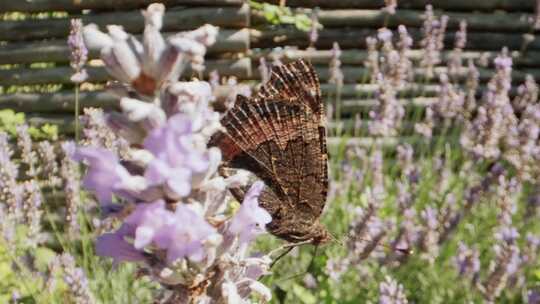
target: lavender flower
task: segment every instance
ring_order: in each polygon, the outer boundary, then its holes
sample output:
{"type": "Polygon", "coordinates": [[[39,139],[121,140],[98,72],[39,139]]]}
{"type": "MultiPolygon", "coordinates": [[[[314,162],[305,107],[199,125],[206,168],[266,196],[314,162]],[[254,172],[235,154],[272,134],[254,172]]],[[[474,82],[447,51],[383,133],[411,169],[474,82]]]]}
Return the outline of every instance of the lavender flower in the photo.
{"type": "Polygon", "coordinates": [[[512,104],[515,110],[519,112],[523,111],[528,105],[536,103],[538,99],[539,89],[538,85],[535,80],[533,76],[527,73],[524,83],[520,85],[517,89],[517,94],[512,101],[512,104]]]}
{"type": "MultiPolygon", "coordinates": [[[[117,134],[126,135],[127,135],[114,125],[115,122],[118,123],[118,121],[114,121],[114,118],[108,117],[105,116],[102,109],[92,108],[85,108],[82,120],[84,124],[84,128],[83,132],[84,136],[84,140],[83,145],[97,147],[103,147],[113,151],[115,153],[125,155],[127,148],[127,143],[125,139],[117,136],[117,134]]],[[[141,133],[141,131],[136,128],[138,127],[130,124],[131,130],[128,134],[130,135],[134,132],[141,133]]],[[[130,140],[132,140],[132,136],[125,136],[130,140]]]]}
{"type": "Polygon", "coordinates": [[[200,66],[207,46],[215,42],[217,31],[215,27],[208,25],[204,26],[197,30],[190,32],[180,33],[164,39],[159,31],[162,24],[161,20],[165,7],[161,4],[151,4],[144,14],[146,24],[142,44],[131,35],[125,32],[121,27],[112,25],[107,27],[109,34],[102,33],[94,24],[86,25],[83,30],[85,42],[90,49],[96,49],[100,51],[102,60],[106,63],[106,67],[110,74],[123,83],[128,84],[139,93],[146,95],[151,95],[169,80],[176,80],[189,62],[200,66]]]}
{"type": "Polygon", "coordinates": [[[478,279],[480,270],[480,266],[479,251],[476,249],[471,249],[465,244],[461,242],[458,245],[457,254],[455,258],[455,265],[458,271],[459,275],[472,281],[474,285],[478,279]]]}
{"type": "Polygon", "coordinates": [[[334,41],[332,51],[332,59],[331,59],[329,64],[330,76],[328,82],[335,85],[339,87],[343,86],[344,77],[343,73],[341,69],[341,63],[340,58],[341,54],[341,50],[338,43],[334,41]]]}
{"type": "Polygon", "coordinates": [[[262,182],[256,182],[247,193],[242,204],[242,206],[231,222],[229,229],[231,233],[238,234],[241,242],[249,242],[258,234],[264,232],[264,228],[271,220],[270,214],[265,210],[258,206],[257,199],[263,189],[264,185],[262,182]]]}
{"type": "Polygon", "coordinates": [[[29,133],[27,125],[21,125],[17,127],[17,145],[21,152],[21,159],[23,164],[26,165],[26,175],[29,177],[36,177],[38,174],[37,159],[38,161],[37,155],[32,146],[33,145],[32,140],[29,133]]]}
{"type": "Polygon", "coordinates": [[[72,237],[77,235],[80,229],[78,222],[78,214],[81,204],[80,181],[80,175],[78,165],[71,159],[72,153],[72,143],[65,143],[61,146],[64,152],[64,156],[61,163],[60,172],[63,182],[66,199],[66,220],[68,224],[68,231],[72,237]]]}
{"type": "Polygon", "coordinates": [[[48,141],[42,141],[38,143],[38,148],[37,152],[40,160],[41,169],[39,170],[45,179],[48,186],[55,187],[60,184],[60,180],[58,177],[58,163],[56,160],[56,156],[53,145],[48,141]]]}
{"type": "Polygon", "coordinates": [[[397,75],[399,75],[398,85],[404,86],[407,82],[413,81],[414,75],[413,63],[409,58],[409,52],[413,44],[413,39],[409,34],[406,27],[403,24],[398,26],[399,39],[396,45],[399,53],[399,59],[398,70],[397,75]]]}
{"type": "Polygon", "coordinates": [[[426,5],[423,27],[422,26],[423,38],[420,43],[420,44],[424,50],[424,54],[420,63],[420,65],[426,69],[426,76],[431,79],[434,75],[434,67],[441,62],[440,55],[441,50],[444,48],[444,38],[448,17],[443,15],[438,21],[433,12],[433,7],[430,5],[426,5]]]}
{"type": "Polygon", "coordinates": [[[420,234],[419,241],[420,247],[424,253],[423,252],[422,257],[429,261],[430,263],[434,263],[435,259],[437,258],[439,249],[438,244],[439,238],[439,234],[438,227],[439,229],[438,215],[436,210],[432,207],[428,207],[421,211],[421,215],[423,222],[423,228],[420,234]]]}
{"type": "Polygon", "coordinates": [[[310,43],[309,46],[310,49],[315,48],[315,45],[319,37],[318,30],[320,26],[318,19],[319,8],[317,7],[312,10],[311,15],[311,26],[309,38],[310,43]]]}
{"type": "Polygon", "coordinates": [[[379,284],[379,304],[404,304],[408,303],[404,291],[403,286],[390,277],[386,276],[384,281],[379,284]]]}
{"type": "Polygon", "coordinates": [[[248,245],[256,235],[264,231],[265,225],[271,221],[269,214],[258,206],[257,198],[263,189],[262,182],[256,183],[248,193],[239,211],[231,218],[227,212],[227,188],[244,187],[248,179],[241,173],[225,178],[217,175],[222,153],[216,148],[208,148],[207,143],[212,134],[220,128],[219,115],[209,107],[214,98],[210,84],[202,81],[178,82],[178,78],[188,62],[201,66],[206,47],[215,42],[217,28],[204,26],[197,30],[178,34],[165,39],[160,34],[164,5],[152,3],[144,13],[145,27],[142,44],[117,26],[108,26],[109,34],[104,34],[92,25],[85,27],[85,38],[90,46],[99,49],[109,72],[124,84],[115,86],[120,98],[119,106],[122,112],[109,114],[103,119],[125,139],[122,149],[115,149],[115,145],[106,145],[98,139],[95,146],[80,147],[73,154],[75,159],[85,161],[89,167],[82,185],[94,192],[102,205],[102,209],[123,222],[116,231],[102,234],[96,242],[96,253],[113,258],[114,262],[137,262],[154,280],[171,288],[164,289],[161,296],[169,301],[218,302],[229,301],[244,302],[253,292],[268,300],[271,296],[269,290],[256,280],[268,271],[270,261],[268,256],[249,256],[248,245]]]}
{"type": "Polygon", "coordinates": [[[76,161],[80,161],[84,160],[88,163],[89,168],[83,180],[83,186],[88,189],[94,191],[100,203],[105,206],[113,203],[113,193],[121,195],[127,198],[131,198],[130,192],[137,192],[146,187],[146,181],[140,176],[132,176],[124,167],[120,165],[117,157],[111,152],[102,148],[86,147],[77,150],[73,157],[76,161]]]}
{"type": "Polygon", "coordinates": [[[467,36],[467,25],[466,21],[462,20],[460,24],[459,30],[456,32],[455,39],[454,49],[451,53],[448,62],[448,74],[453,80],[457,80],[460,75],[462,75],[462,54],[466,44],[467,36]]]}
{"type": "Polygon", "coordinates": [[[364,62],[364,66],[366,67],[371,78],[371,83],[377,83],[377,76],[380,72],[379,63],[379,52],[377,48],[377,39],[373,37],[367,37],[366,40],[367,52],[367,56],[364,62]]]}
{"type": "Polygon", "coordinates": [[[466,91],[466,97],[464,107],[464,117],[470,119],[474,110],[476,110],[476,94],[479,84],[479,72],[475,65],[473,60],[469,58],[467,70],[466,91]]]}
{"type": "Polygon", "coordinates": [[[502,227],[496,237],[500,240],[493,248],[496,255],[495,259],[490,262],[489,267],[489,273],[486,279],[479,287],[480,290],[486,300],[493,301],[497,298],[504,289],[509,278],[517,271],[520,264],[520,252],[519,247],[514,243],[518,235],[516,230],[511,227],[502,227]]]}
{"type": "Polygon", "coordinates": [[[63,270],[64,274],[63,278],[68,288],[70,299],[76,303],[87,304],[97,303],[89,287],[88,279],[81,268],[76,267],[74,258],[70,254],[64,253],[59,257],[63,270]]]}
{"type": "Polygon", "coordinates": [[[82,33],[83,29],[83,25],[81,19],[71,19],[71,28],[67,43],[69,47],[71,56],[70,61],[71,66],[76,72],[71,76],[71,80],[75,83],[80,83],[85,81],[88,77],[87,71],[83,68],[85,64],[88,59],[88,50],[85,45],[82,33]]]}
{"type": "Polygon", "coordinates": [[[405,111],[403,106],[396,97],[396,93],[395,88],[389,79],[381,74],[377,75],[378,87],[376,92],[377,104],[375,110],[370,111],[369,115],[372,120],[368,124],[369,133],[373,136],[396,136],[401,126],[401,124],[405,111]]]}
{"type": "Polygon", "coordinates": [[[23,189],[23,219],[22,223],[28,228],[27,237],[27,241],[29,242],[29,246],[36,247],[42,240],[41,230],[42,230],[41,224],[41,220],[43,212],[41,209],[42,201],[42,196],[40,188],[35,180],[31,180],[24,183],[23,189]]]}
{"type": "Polygon", "coordinates": [[[12,152],[8,142],[8,136],[5,132],[0,132],[0,190],[0,201],[7,206],[7,216],[13,219],[17,219],[20,217],[22,193],[21,192],[22,188],[20,188],[17,182],[18,174],[19,174],[17,165],[11,160],[12,152]]]}
{"type": "Polygon", "coordinates": [[[463,91],[462,91],[451,84],[447,75],[443,73],[439,74],[440,84],[437,102],[432,106],[433,111],[436,115],[444,120],[448,121],[460,118],[463,108],[465,101],[465,97],[463,91]]]}
{"type": "Polygon", "coordinates": [[[497,159],[501,154],[501,144],[504,140],[507,134],[515,133],[515,127],[517,124],[517,119],[515,115],[508,96],[511,84],[512,59],[507,55],[508,51],[504,48],[500,55],[496,57],[494,61],[496,69],[496,73],[488,83],[488,89],[484,96],[485,104],[479,107],[475,119],[471,122],[467,122],[465,130],[462,135],[460,140],[462,146],[476,157],[488,159],[497,159]]]}

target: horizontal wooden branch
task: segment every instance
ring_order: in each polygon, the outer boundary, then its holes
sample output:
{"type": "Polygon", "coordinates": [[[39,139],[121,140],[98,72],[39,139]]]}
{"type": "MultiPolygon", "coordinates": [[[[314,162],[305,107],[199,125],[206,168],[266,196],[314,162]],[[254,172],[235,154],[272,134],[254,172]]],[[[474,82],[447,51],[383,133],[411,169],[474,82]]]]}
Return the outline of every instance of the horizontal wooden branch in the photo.
{"type": "MultiPolygon", "coordinates": [[[[70,61],[70,52],[65,39],[55,39],[46,41],[32,42],[13,42],[0,46],[0,64],[14,64],[23,63],[46,62],[52,62],[65,63],[70,61]]],[[[234,30],[220,29],[218,35],[216,43],[209,47],[208,52],[210,56],[221,53],[231,52],[238,53],[244,53],[248,51],[250,38],[248,29],[234,30]]],[[[90,52],[90,58],[99,58],[98,52],[90,52]]],[[[166,33],[165,35],[171,35],[166,33]]]]}
{"type": "MultiPolygon", "coordinates": [[[[280,46],[294,45],[300,48],[306,48],[309,44],[309,33],[291,28],[274,29],[270,28],[261,31],[257,30],[251,30],[251,48],[272,48],[280,46]]],[[[343,49],[356,48],[366,48],[365,38],[376,35],[372,29],[358,28],[348,28],[346,29],[322,29],[319,33],[319,38],[316,43],[315,47],[319,49],[331,48],[334,42],[338,42],[343,49]]],[[[466,49],[499,51],[503,46],[507,46],[511,50],[518,50],[522,48],[524,39],[522,34],[500,33],[476,32],[469,32],[467,35],[467,42],[466,49]]],[[[540,50],[540,37],[536,36],[528,45],[528,50],[540,50]]],[[[445,37],[445,44],[446,48],[453,48],[454,42],[454,33],[450,32],[445,37]]],[[[420,41],[422,35],[420,31],[412,28],[409,32],[416,42],[420,41]]]]}
{"type": "Polygon", "coordinates": [[[117,0],[113,1],[107,0],[80,0],[76,1],[70,0],[34,0],[30,1],[8,0],[4,0],[0,2],[0,13],[15,11],[29,13],[56,11],[78,11],[86,9],[95,10],[104,10],[133,9],[142,8],[152,3],[158,2],[163,3],[168,7],[177,5],[202,6],[239,6],[245,3],[241,0],[157,0],[117,0]]]}
{"type": "Polygon", "coordinates": [[[454,144],[458,143],[459,138],[448,136],[441,137],[439,136],[435,136],[430,140],[427,139],[421,136],[414,136],[386,137],[381,138],[369,137],[354,137],[350,138],[342,137],[328,137],[327,142],[330,147],[340,146],[370,148],[376,146],[384,148],[393,148],[398,145],[407,143],[412,145],[425,144],[432,144],[438,142],[454,143],[454,144]]]}
{"type": "MultiPolygon", "coordinates": [[[[163,31],[177,31],[193,29],[208,23],[221,27],[232,28],[243,28],[248,26],[249,20],[249,6],[246,4],[240,7],[225,7],[221,8],[205,7],[184,8],[177,10],[171,10],[167,11],[164,18],[163,31]]],[[[36,39],[54,38],[67,37],[70,29],[70,18],[62,18],[60,19],[46,19],[15,21],[4,21],[0,22],[0,40],[11,41],[18,41],[36,39]]],[[[80,16],[84,24],[95,23],[102,28],[107,25],[112,24],[122,25],[127,32],[134,33],[142,33],[144,26],[144,21],[140,11],[135,11],[107,13],[80,16]]]]}
{"type": "MultiPolygon", "coordinates": [[[[362,66],[346,65],[342,65],[341,70],[343,74],[345,83],[365,83],[369,81],[371,76],[370,71],[362,66]]],[[[435,77],[431,79],[426,78],[426,69],[422,68],[414,68],[414,80],[417,82],[438,82],[437,74],[448,73],[448,68],[445,66],[438,66],[433,69],[434,71],[435,77]]],[[[514,69],[512,72],[512,82],[516,84],[524,82],[527,74],[531,75],[538,81],[540,81],[540,69],[514,69]]],[[[330,77],[330,70],[328,66],[320,65],[316,65],[315,68],[321,82],[327,82],[330,77]]],[[[479,74],[479,81],[484,83],[490,80],[496,70],[484,68],[478,68],[479,74]]],[[[462,67],[459,72],[458,80],[464,81],[468,73],[468,68],[462,67]]],[[[260,79],[259,70],[254,68],[253,78],[260,79]]]]}
{"type": "MultiPolygon", "coordinates": [[[[62,113],[72,113],[74,109],[74,95],[73,91],[67,90],[51,93],[17,93],[0,95],[0,109],[12,109],[17,112],[62,113]]],[[[340,91],[342,108],[343,112],[352,113],[363,112],[376,104],[376,102],[373,98],[378,86],[373,84],[345,84],[340,91]]],[[[434,102],[439,90],[439,86],[434,84],[425,84],[413,83],[397,91],[397,95],[404,104],[408,107],[423,107],[434,102]]],[[[81,91],[80,98],[81,107],[98,107],[106,109],[116,109],[118,102],[118,98],[111,94],[103,91],[81,91]]],[[[323,83],[321,89],[325,102],[334,104],[337,91],[335,85],[323,83]]],[[[226,98],[231,94],[231,87],[227,86],[217,87],[216,96],[218,100],[226,98]]],[[[485,86],[480,86],[477,92],[477,97],[481,96],[482,92],[485,90],[485,86]]],[[[515,86],[510,92],[511,97],[515,96],[516,91],[515,86]]]]}
{"type": "MultiPolygon", "coordinates": [[[[286,61],[290,61],[303,58],[310,61],[314,64],[328,64],[333,56],[331,50],[300,50],[294,47],[288,47],[278,52],[283,56],[281,60],[286,61]]],[[[540,67],[540,51],[529,51],[522,53],[518,51],[509,53],[513,60],[513,66],[524,67],[540,67]]],[[[341,64],[362,65],[367,58],[367,51],[360,49],[347,49],[342,51],[340,58],[341,64]]],[[[476,51],[463,51],[461,57],[465,64],[470,59],[477,61],[483,57],[491,63],[499,53],[498,51],[490,51],[486,52],[476,51]]],[[[251,51],[251,57],[256,64],[261,57],[266,57],[271,61],[271,55],[274,50],[270,49],[256,49],[251,51]]],[[[414,62],[418,62],[424,57],[424,50],[409,50],[406,55],[414,62]]],[[[443,64],[446,64],[452,54],[452,51],[443,51],[441,58],[443,64]]]]}
{"type": "MultiPolygon", "coordinates": [[[[39,127],[43,126],[47,124],[56,125],[58,128],[58,133],[65,135],[73,135],[75,132],[74,116],[69,114],[65,115],[56,115],[37,113],[30,113],[26,115],[26,121],[30,126],[39,127]]],[[[354,121],[354,119],[342,119],[338,121],[331,120],[327,125],[328,133],[331,135],[341,133],[363,135],[368,134],[369,120],[362,120],[359,124],[354,121]]],[[[400,128],[401,132],[401,135],[409,134],[409,135],[414,133],[414,122],[408,121],[403,121],[400,128]]]]}
{"type": "MultiPolygon", "coordinates": [[[[49,84],[66,84],[71,83],[70,78],[74,71],[69,66],[64,67],[44,68],[37,69],[21,68],[5,70],[0,70],[0,84],[5,86],[14,85],[49,84]]],[[[204,75],[208,76],[209,71],[217,70],[221,76],[235,76],[241,79],[251,78],[251,61],[248,57],[236,60],[232,59],[207,60],[205,64],[206,68],[204,75]]],[[[87,82],[101,83],[111,79],[104,67],[88,67],[87,70],[89,76],[87,82]]],[[[189,68],[182,74],[189,77],[192,73],[189,68]]]]}
{"type": "MultiPolygon", "coordinates": [[[[391,27],[396,27],[399,25],[418,28],[422,26],[424,21],[424,11],[416,10],[398,9],[395,14],[389,15],[381,10],[357,9],[341,9],[337,10],[320,10],[317,14],[318,20],[325,28],[340,27],[364,27],[379,28],[384,26],[391,27]]],[[[459,28],[459,24],[461,20],[467,21],[467,30],[478,31],[509,32],[513,33],[530,31],[532,25],[529,19],[535,17],[531,14],[521,13],[483,13],[475,12],[463,13],[435,11],[436,15],[444,14],[448,16],[449,20],[447,28],[450,30],[455,30],[459,28]]],[[[252,24],[268,24],[263,12],[257,11],[252,11],[252,24]]],[[[311,15],[312,9],[297,9],[296,12],[311,15]]]]}
{"type": "MultiPolygon", "coordinates": [[[[378,138],[362,136],[349,138],[330,136],[326,139],[330,147],[335,147],[339,145],[363,147],[367,148],[375,146],[390,148],[394,147],[399,144],[426,144],[440,140],[442,135],[435,135],[431,141],[423,137],[414,134],[414,123],[409,121],[404,121],[402,125],[403,134],[398,137],[386,137],[378,138]]],[[[59,134],[70,137],[74,135],[75,129],[74,120],[73,116],[61,115],[37,115],[31,114],[27,116],[27,123],[32,126],[39,127],[48,124],[52,124],[58,127],[59,134]]],[[[336,131],[345,132],[348,134],[353,135],[354,122],[350,120],[344,120],[342,124],[338,129],[335,123],[330,123],[328,127],[329,134],[335,134],[336,131]]],[[[368,121],[362,121],[360,133],[365,135],[367,130],[368,121]]],[[[450,140],[451,136],[445,136],[445,143],[450,140]]]]}
{"type": "MultiPolygon", "coordinates": [[[[446,10],[455,10],[464,11],[481,10],[490,11],[495,10],[518,11],[534,11],[535,2],[530,0],[483,0],[479,1],[463,0],[408,0],[406,1],[398,1],[398,8],[417,9],[422,9],[428,4],[432,4],[434,8],[446,10]]],[[[337,1],[321,0],[287,0],[285,5],[296,7],[316,7],[336,9],[339,8],[370,8],[377,9],[385,6],[384,0],[341,0],[337,1]]],[[[278,4],[280,0],[267,0],[267,2],[278,4]]]]}

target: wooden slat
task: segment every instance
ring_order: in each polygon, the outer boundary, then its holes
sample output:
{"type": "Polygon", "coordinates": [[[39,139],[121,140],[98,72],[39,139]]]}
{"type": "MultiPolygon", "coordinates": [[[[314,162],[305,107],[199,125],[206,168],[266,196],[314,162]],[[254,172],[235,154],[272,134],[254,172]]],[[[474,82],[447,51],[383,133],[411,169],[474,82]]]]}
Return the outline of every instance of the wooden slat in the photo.
{"type": "MultiPolygon", "coordinates": [[[[234,28],[243,28],[248,26],[249,20],[249,6],[246,4],[240,7],[224,7],[220,8],[208,7],[198,7],[184,8],[177,10],[170,10],[166,12],[163,23],[163,27],[164,31],[177,31],[193,29],[208,23],[221,27],[234,28]]],[[[60,19],[47,19],[16,21],[4,21],[0,22],[0,40],[11,41],[20,41],[24,40],[67,37],[70,27],[70,18],[64,18],[60,19]]],[[[127,32],[134,33],[141,33],[144,28],[144,19],[139,11],[133,11],[123,12],[119,12],[90,15],[85,15],[81,16],[84,23],[95,23],[102,27],[111,24],[117,24],[122,25],[127,32]]]]}
{"type": "MultiPolygon", "coordinates": [[[[341,9],[337,10],[320,10],[317,14],[318,20],[325,28],[340,27],[364,27],[379,28],[384,26],[391,27],[396,27],[399,25],[404,25],[408,27],[421,27],[424,21],[424,12],[419,10],[412,10],[400,9],[393,15],[389,15],[381,10],[355,9],[341,9]]],[[[477,12],[463,13],[435,11],[435,15],[440,15],[444,14],[448,16],[449,20],[447,28],[450,30],[455,30],[459,28],[459,24],[461,20],[467,21],[467,30],[478,31],[510,32],[512,33],[529,31],[531,28],[530,18],[533,18],[533,14],[522,13],[507,13],[503,12],[493,13],[481,13],[477,12]]],[[[259,11],[252,11],[252,22],[255,24],[267,24],[264,13],[259,11]]],[[[312,9],[297,9],[297,13],[311,14],[312,9]]]]}
{"type": "MultiPolygon", "coordinates": [[[[37,69],[21,68],[5,70],[0,70],[0,84],[5,86],[14,85],[52,84],[67,84],[71,82],[70,78],[73,71],[69,66],[37,69]]],[[[221,59],[215,60],[209,60],[205,62],[206,68],[205,73],[206,77],[213,70],[217,70],[221,76],[236,76],[241,79],[251,78],[251,62],[249,58],[243,58],[236,60],[221,59]]],[[[104,67],[88,67],[87,70],[89,76],[87,81],[96,83],[105,82],[110,78],[104,67]]],[[[188,69],[183,75],[188,76],[193,73],[188,69]]]]}
{"type": "MultiPolygon", "coordinates": [[[[58,84],[67,84],[71,83],[70,77],[73,72],[69,66],[61,67],[32,69],[28,68],[21,68],[5,70],[0,70],[0,85],[6,86],[15,85],[58,84]]],[[[237,60],[230,60],[224,59],[207,61],[204,75],[208,77],[208,71],[217,70],[221,76],[234,76],[240,80],[255,80],[260,79],[259,70],[251,68],[251,62],[249,58],[245,58],[237,60]]],[[[343,65],[341,69],[343,73],[345,83],[365,83],[369,81],[370,74],[369,70],[361,66],[343,65]]],[[[97,83],[101,83],[111,80],[103,67],[89,67],[87,69],[89,76],[86,82],[97,83]]],[[[512,71],[512,79],[513,83],[520,83],[524,81],[526,74],[530,74],[538,81],[540,81],[540,69],[521,69],[512,71]]],[[[322,82],[327,82],[330,77],[330,72],[328,66],[315,66],[316,70],[322,82]]],[[[427,79],[425,69],[419,68],[415,68],[415,81],[420,82],[429,80],[431,82],[437,81],[437,76],[431,79],[427,79]]],[[[492,77],[494,70],[490,69],[478,68],[480,82],[486,82],[492,77]]],[[[444,66],[434,67],[435,75],[446,73],[448,69],[444,66]]],[[[466,68],[462,68],[461,74],[459,79],[464,81],[468,71],[466,68]]],[[[192,75],[191,71],[188,70],[183,74],[187,76],[192,75]]]]}
{"type": "Polygon", "coordinates": [[[420,136],[402,136],[398,137],[386,137],[382,138],[366,137],[354,137],[350,138],[342,137],[329,137],[327,140],[328,145],[332,147],[333,146],[343,145],[349,147],[359,147],[370,148],[376,146],[384,148],[393,148],[399,144],[407,143],[413,145],[430,143],[432,144],[438,142],[451,143],[455,144],[459,143],[459,138],[447,136],[441,137],[435,136],[430,140],[420,136]]]}
{"type": "MultiPolygon", "coordinates": [[[[6,45],[0,46],[0,64],[13,64],[22,63],[45,62],[52,62],[65,63],[69,61],[69,49],[65,39],[56,39],[47,41],[33,42],[13,42],[6,45]]],[[[243,53],[247,52],[249,48],[249,29],[236,30],[220,29],[218,35],[216,43],[209,47],[208,52],[210,56],[226,52],[243,53]]],[[[90,58],[99,58],[98,52],[90,52],[90,58]]],[[[166,33],[165,35],[171,35],[166,33]]]]}
{"type": "MultiPolygon", "coordinates": [[[[301,50],[294,48],[286,48],[281,51],[282,56],[281,61],[292,61],[302,58],[310,61],[314,64],[328,64],[332,58],[332,50],[301,50]]],[[[528,51],[522,54],[519,50],[509,53],[513,60],[513,65],[520,67],[540,67],[540,51],[528,51]]],[[[341,52],[340,61],[345,65],[362,65],[367,57],[367,52],[363,49],[348,49],[341,52]]],[[[463,51],[461,55],[464,63],[471,59],[476,61],[485,56],[490,63],[500,53],[497,51],[490,51],[486,52],[476,51],[463,51]]],[[[258,49],[252,51],[251,56],[256,65],[261,57],[266,57],[272,59],[268,56],[274,51],[271,49],[258,49]]],[[[407,52],[406,56],[415,62],[419,62],[423,57],[425,53],[421,50],[411,50],[407,52]]],[[[443,64],[446,64],[452,54],[452,51],[443,51],[441,58],[443,64]]]]}
{"type": "MultiPolygon", "coordinates": [[[[309,44],[308,33],[298,30],[290,28],[280,28],[282,29],[251,30],[251,44],[252,48],[265,48],[281,46],[292,45],[302,48],[306,48],[309,44]]],[[[338,42],[343,49],[356,48],[366,48],[365,39],[376,34],[372,29],[354,28],[348,28],[346,29],[324,29],[319,32],[319,38],[316,44],[316,48],[323,49],[332,47],[333,42],[338,42]]],[[[482,50],[500,50],[503,46],[507,46],[510,50],[519,50],[523,44],[523,34],[478,32],[469,32],[467,35],[467,49],[482,50]]],[[[452,48],[454,44],[454,33],[450,32],[445,37],[445,47],[452,48]]],[[[533,40],[529,45],[529,50],[540,50],[540,37],[535,36],[533,40]]],[[[416,42],[420,41],[421,37],[420,31],[416,29],[411,29],[410,34],[416,42]]]]}
{"type": "MultiPolygon", "coordinates": [[[[432,4],[436,9],[465,11],[480,10],[490,11],[495,10],[518,11],[534,11],[535,1],[531,0],[480,0],[476,1],[468,0],[408,0],[406,1],[398,1],[398,8],[417,9],[422,9],[428,4],[432,4]]],[[[341,0],[337,1],[321,0],[287,0],[286,3],[288,6],[299,7],[317,7],[333,9],[342,8],[371,8],[375,9],[384,7],[384,0],[341,0]]],[[[267,0],[263,2],[268,2],[278,4],[280,0],[267,0]]]]}
{"type": "Polygon", "coordinates": [[[109,0],[43,0],[21,1],[17,0],[2,0],[0,3],[0,13],[15,11],[29,13],[55,11],[79,11],[84,9],[99,10],[118,10],[120,6],[123,9],[133,9],[146,7],[149,4],[157,2],[164,3],[167,7],[177,5],[208,6],[239,6],[243,4],[243,0],[157,0],[117,0],[113,1],[109,0]]]}

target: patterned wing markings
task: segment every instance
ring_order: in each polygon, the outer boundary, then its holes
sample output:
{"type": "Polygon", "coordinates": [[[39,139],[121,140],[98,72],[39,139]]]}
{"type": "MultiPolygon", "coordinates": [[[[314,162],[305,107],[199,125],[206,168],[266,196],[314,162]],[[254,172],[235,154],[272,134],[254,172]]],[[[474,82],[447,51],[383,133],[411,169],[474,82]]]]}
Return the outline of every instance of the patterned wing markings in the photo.
{"type": "Polygon", "coordinates": [[[292,242],[312,239],[315,244],[328,240],[326,229],[319,223],[319,218],[325,204],[328,185],[327,176],[326,131],[324,124],[324,115],[318,79],[310,64],[300,61],[274,68],[269,83],[263,87],[257,97],[253,98],[238,97],[236,104],[221,120],[225,131],[216,133],[211,139],[209,145],[221,147],[225,166],[249,170],[268,185],[259,200],[263,208],[269,211],[273,219],[267,227],[272,234],[292,242]]]}
{"type": "Polygon", "coordinates": [[[259,90],[257,97],[263,99],[274,99],[289,100],[293,102],[302,102],[307,104],[318,117],[320,122],[324,120],[324,111],[318,77],[312,65],[303,60],[298,60],[285,65],[276,66],[272,68],[269,81],[259,90]]]}

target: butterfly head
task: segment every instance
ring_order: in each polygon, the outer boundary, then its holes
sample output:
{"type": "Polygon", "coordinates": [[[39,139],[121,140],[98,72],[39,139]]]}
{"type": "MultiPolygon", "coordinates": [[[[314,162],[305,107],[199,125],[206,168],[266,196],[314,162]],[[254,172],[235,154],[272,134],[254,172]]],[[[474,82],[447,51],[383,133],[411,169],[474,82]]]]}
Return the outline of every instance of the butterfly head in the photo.
{"type": "Polygon", "coordinates": [[[311,235],[312,243],[315,245],[325,244],[334,239],[334,238],[325,227],[321,223],[317,221],[313,225],[311,229],[311,235]]]}

